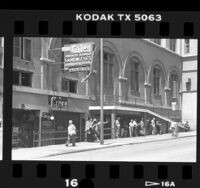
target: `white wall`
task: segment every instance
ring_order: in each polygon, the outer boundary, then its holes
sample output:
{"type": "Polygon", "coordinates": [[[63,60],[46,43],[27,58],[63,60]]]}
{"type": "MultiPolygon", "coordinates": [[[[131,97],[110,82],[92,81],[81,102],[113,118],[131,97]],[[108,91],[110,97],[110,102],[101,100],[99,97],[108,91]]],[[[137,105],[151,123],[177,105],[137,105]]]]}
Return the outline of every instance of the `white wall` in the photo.
{"type": "Polygon", "coordinates": [[[197,94],[196,92],[194,93],[183,93],[182,100],[182,121],[185,122],[183,121],[188,121],[190,126],[191,126],[192,129],[196,130],[197,126],[197,94]]]}

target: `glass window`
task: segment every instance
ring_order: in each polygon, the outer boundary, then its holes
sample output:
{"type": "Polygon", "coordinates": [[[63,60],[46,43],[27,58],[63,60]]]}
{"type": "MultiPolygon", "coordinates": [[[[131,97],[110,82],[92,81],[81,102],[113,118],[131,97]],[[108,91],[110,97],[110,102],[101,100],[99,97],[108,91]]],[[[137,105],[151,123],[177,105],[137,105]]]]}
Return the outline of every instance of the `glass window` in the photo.
{"type": "Polygon", "coordinates": [[[27,86],[31,87],[31,73],[23,72],[21,72],[21,85],[23,86],[27,86]]]}
{"type": "Polygon", "coordinates": [[[178,78],[176,73],[172,73],[171,76],[171,90],[172,98],[177,98],[177,96],[178,90],[177,92],[178,88],[178,82],[177,78],[178,78]]]}
{"type": "Polygon", "coordinates": [[[73,93],[77,93],[77,81],[65,79],[62,79],[62,91],[73,93]]]}
{"type": "Polygon", "coordinates": [[[62,79],[62,91],[67,91],[68,93],[69,89],[69,81],[65,79],[62,79]]]}
{"type": "Polygon", "coordinates": [[[104,53],[103,57],[104,59],[104,85],[109,86],[107,87],[113,86],[113,55],[109,53],[105,52],[104,53]]]}
{"type": "Polygon", "coordinates": [[[139,63],[132,60],[131,64],[130,73],[130,80],[131,90],[137,92],[139,92],[139,63]]]}
{"type": "Polygon", "coordinates": [[[154,95],[158,96],[159,94],[160,96],[161,84],[160,69],[160,68],[156,66],[153,71],[153,75],[154,85],[154,95]]]}
{"type": "Polygon", "coordinates": [[[190,40],[188,39],[183,40],[185,41],[184,48],[184,53],[186,54],[190,53],[190,40]]]}
{"type": "Polygon", "coordinates": [[[70,80],[69,83],[69,92],[72,93],[77,93],[77,81],[74,81],[70,80]]]}
{"type": "Polygon", "coordinates": [[[21,50],[20,52],[21,47],[20,44],[20,38],[19,37],[15,37],[14,40],[13,49],[13,53],[15,57],[20,57],[21,55],[20,56],[21,50]]]}
{"type": "Polygon", "coordinates": [[[23,47],[24,49],[23,54],[24,52],[23,57],[23,58],[30,61],[31,59],[31,40],[29,39],[24,39],[23,47]]]}

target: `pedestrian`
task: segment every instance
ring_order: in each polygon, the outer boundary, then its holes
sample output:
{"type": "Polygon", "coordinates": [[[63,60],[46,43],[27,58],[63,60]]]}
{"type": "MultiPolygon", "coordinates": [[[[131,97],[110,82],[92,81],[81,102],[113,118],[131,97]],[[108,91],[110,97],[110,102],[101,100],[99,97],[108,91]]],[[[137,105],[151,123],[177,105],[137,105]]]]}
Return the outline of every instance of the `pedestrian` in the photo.
{"type": "Polygon", "coordinates": [[[124,130],[124,137],[129,137],[130,133],[129,135],[129,126],[125,121],[124,130]]]}
{"type": "Polygon", "coordinates": [[[161,134],[161,125],[157,119],[156,124],[156,134],[161,134]]]}
{"type": "Polygon", "coordinates": [[[170,126],[170,130],[172,131],[172,135],[173,137],[177,137],[178,136],[177,133],[177,128],[178,128],[177,124],[173,118],[172,121],[172,122],[170,126]]]}
{"type": "Polygon", "coordinates": [[[133,131],[134,127],[133,123],[133,119],[132,118],[129,124],[129,133],[130,137],[133,137],[133,131]]]}
{"type": "Polygon", "coordinates": [[[69,146],[70,142],[72,143],[72,146],[75,146],[75,139],[76,133],[76,129],[75,125],[74,125],[72,120],[69,120],[68,133],[68,138],[66,144],[66,146],[69,146]]]}
{"type": "Polygon", "coordinates": [[[140,126],[140,133],[139,131],[140,136],[144,136],[145,134],[145,126],[143,120],[143,118],[142,118],[139,124],[140,126]]]}
{"type": "Polygon", "coordinates": [[[119,116],[115,122],[115,129],[116,131],[115,130],[116,136],[116,138],[119,138],[120,130],[120,118],[119,116]]]}
{"type": "Polygon", "coordinates": [[[156,129],[155,118],[156,117],[152,118],[151,122],[152,130],[152,134],[155,135],[156,133],[156,129]]]}
{"type": "Polygon", "coordinates": [[[88,117],[85,125],[85,141],[90,142],[91,142],[92,138],[91,140],[91,135],[92,133],[91,132],[92,122],[93,124],[92,119],[91,117],[88,117]]]}
{"type": "Polygon", "coordinates": [[[138,135],[138,128],[139,130],[138,125],[136,119],[134,119],[133,124],[133,132],[135,137],[139,136],[138,135]]]}

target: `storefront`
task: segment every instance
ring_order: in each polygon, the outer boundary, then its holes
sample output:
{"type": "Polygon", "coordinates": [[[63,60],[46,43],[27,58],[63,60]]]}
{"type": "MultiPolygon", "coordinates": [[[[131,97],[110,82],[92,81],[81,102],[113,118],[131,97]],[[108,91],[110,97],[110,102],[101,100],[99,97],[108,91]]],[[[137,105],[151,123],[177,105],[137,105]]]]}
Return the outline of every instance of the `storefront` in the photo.
{"type": "Polygon", "coordinates": [[[48,98],[49,111],[46,119],[43,115],[43,117],[41,117],[41,145],[62,144],[66,142],[67,137],[67,133],[68,123],[71,119],[76,127],[77,132],[76,136],[76,140],[77,142],[82,141],[84,141],[85,118],[88,113],[88,104],[89,106],[88,100],[82,99],[69,98],[65,97],[49,95],[48,98]]]}

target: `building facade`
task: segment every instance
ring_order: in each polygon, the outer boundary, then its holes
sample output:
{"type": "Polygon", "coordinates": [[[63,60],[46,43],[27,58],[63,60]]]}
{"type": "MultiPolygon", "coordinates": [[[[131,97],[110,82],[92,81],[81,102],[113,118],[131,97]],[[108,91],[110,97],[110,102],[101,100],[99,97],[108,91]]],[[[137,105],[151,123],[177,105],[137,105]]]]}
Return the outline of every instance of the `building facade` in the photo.
{"type": "MultiPolygon", "coordinates": [[[[142,118],[146,121],[155,117],[163,124],[163,132],[167,132],[169,124],[172,118],[179,120],[181,119],[181,73],[182,61],[181,57],[177,52],[178,47],[174,44],[174,40],[171,41],[167,39],[104,39],[103,45],[104,49],[104,106],[105,120],[111,123],[106,125],[110,127],[110,133],[111,137],[114,137],[114,123],[117,116],[121,118],[121,125],[124,126],[128,124],[131,118],[135,119],[139,122],[142,118]]],[[[94,95],[96,100],[94,102],[90,107],[90,113],[97,115],[99,114],[100,106],[99,94],[100,94],[99,75],[100,69],[99,62],[99,50],[97,46],[93,74],[89,79],[89,94],[94,95]]]]}
{"type": "MultiPolygon", "coordinates": [[[[71,118],[77,128],[77,141],[84,141],[85,118],[89,115],[99,118],[100,114],[100,38],[14,38],[13,45],[13,118],[13,146],[22,147],[27,147],[65,143],[68,122],[71,118]],[[84,42],[95,42],[95,51],[93,61],[92,74],[86,82],[81,83],[84,73],[80,72],[72,73],[63,70],[64,64],[64,55],[61,49],[64,45],[84,42]]],[[[173,118],[180,120],[185,118],[192,122],[189,118],[192,114],[188,115],[183,114],[187,112],[185,103],[188,93],[192,95],[195,93],[192,84],[190,92],[186,91],[184,85],[189,75],[187,62],[189,57],[183,57],[182,53],[183,47],[183,40],[176,39],[123,39],[105,38],[103,42],[104,81],[103,85],[104,89],[104,121],[108,122],[104,128],[104,138],[115,138],[115,120],[119,116],[122,127],[128,124],[131,118],[141,121],[142,117],[145,123],[154,117],[161,122],[164,133],[168,131],[169,122],[173,118]]]]}
{"type": "Polygon", "coordinates": [[[63,56],[61,50],[63,43],[67,44],[71,41],[58,38],[54,39],[46,38],[14,38],[13,45],[13,102],[13,112],[12,116],[13,126],[13,147],[29,147],[53,144],[57,144],[66,142],[67,134],[68,121],[72,119],[77,129],[77,141],[82,141],[84,138],[84,131],[83,131],[85,120],[85,115],[88,114],[89,98],[87,95],[85,84],[80,84],[81,73],[68,73],[63,70],[63,56]]]}

